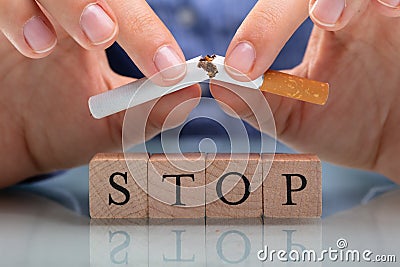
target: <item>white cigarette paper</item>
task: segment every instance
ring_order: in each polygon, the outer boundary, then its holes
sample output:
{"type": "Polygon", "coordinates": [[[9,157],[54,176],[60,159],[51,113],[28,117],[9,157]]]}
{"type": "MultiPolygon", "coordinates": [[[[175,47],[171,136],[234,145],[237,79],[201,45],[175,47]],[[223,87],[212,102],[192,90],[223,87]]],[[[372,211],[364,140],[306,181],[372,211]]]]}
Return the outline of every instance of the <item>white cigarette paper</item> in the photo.
{"type": "MultiPolygon", "coordinates": [[[[207,73],[202,69],[197,66],[201,56],[186,61],[187,67],[187,72],[183,80],[173,86],[164,87],[156,85],[146,78],[140,79],[115,89],[90,97],[88,103],[90,111],[93,117],[97,119],[100,119],[127,109],[177,91],[192,85],[209,79],[207,73]]],[[[235,84],[246,87],[255,89],[259,89],[263,81],[262,76],[253,81],[245,82],[240,82],[231,78],[225,70],[224,65],[224,57],[220,56],[215,56],[217,57],[211,62],[216,65],[219,71],[213,79],[224,82],[235,84]]]]}

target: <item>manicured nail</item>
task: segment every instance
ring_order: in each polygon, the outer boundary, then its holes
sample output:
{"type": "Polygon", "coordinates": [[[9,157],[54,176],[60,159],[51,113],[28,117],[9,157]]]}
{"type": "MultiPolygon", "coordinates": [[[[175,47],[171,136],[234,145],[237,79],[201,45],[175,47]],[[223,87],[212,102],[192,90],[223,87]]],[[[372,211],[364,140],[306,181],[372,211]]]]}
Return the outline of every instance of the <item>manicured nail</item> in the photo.
{"type": "Polygon", "coordinates": [[[55,35],[40,17],[33,17],[26,22],[23,28],[23,34],[25,39],[27,43],[31,48],[33,50],[37,53],[45,53],[51,50],[56,44],[57,40],[55,35]]]}
{"type": "Polygon", "coordinates": [[[236,76],[242,77],[249,73],[252,69],[254,65],[256,57],[256,53],[253,45],[247,42],[241,42],[231,52],[226,59],[225,63],[229,68],[226,69],[231,75],[236,76]]]}
{"type": "Polygon", "coordinates": [[[186,64],[181,59],[172,47],[168,46],[161,46],[156,53],[153,60],[156,67],[160,73],[164,81],[171,81],[180,79],[186,72],[186,64]]]}
{"type": "Polygon", "coordinates": [[[391,8],[395,8],[399,6],[400,2],[400,0],[379,0],[377,1],[381,3],[381,4],[391,8]]]}
{"type": "Polygon", "coordinates": [[[114,36],[116,32],[116,24],[108,15],[103,9],[102,7],[97,4],[89,4],[84,10],[81,16],[80,20],[80,24],[83,31],[91,42],[96,45],[102,44],[107,42],[111,40],[114,36]]]}
{"type": "Polygon", "coordinates": [[[310,11],[311,16],[321,25],[324,26],[331,27],[335,26],[335,25],[341,16],[343,12],[346,5],[346,0],[316,0],[310,11]]]}

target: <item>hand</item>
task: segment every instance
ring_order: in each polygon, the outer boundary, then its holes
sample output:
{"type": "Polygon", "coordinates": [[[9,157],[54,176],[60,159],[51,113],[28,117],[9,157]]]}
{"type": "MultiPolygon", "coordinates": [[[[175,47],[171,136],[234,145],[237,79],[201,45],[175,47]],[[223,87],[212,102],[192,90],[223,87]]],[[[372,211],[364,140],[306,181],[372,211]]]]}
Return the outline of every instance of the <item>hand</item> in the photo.
{"type": "MultiPolygon", "coordinates": [[[[318,106],[265,93],[275,117],[278,137],[287,144],[298,150],[317,154],[323,159],[338,164],[379,172],[400,183],[400,166],[396,161],[400,148],[399,135],[400,108],[398,108],[400,97],[399,83],[400,55],[398,51],[400,44],[399,20],[393,17],[400,17],[400,8],[387,6],[375,0],[348,0],[345,6],[346,0],[323,0],[311,1],[310,6],[307,0],[263,0],[258,3],[240,27],[227,52],[226,65],[237,69],[253,79],[259,76],[267,70],[282,47],[298,26],[302,23],[309,13],[316,26],[313,30],[303,62],[288,73],[330,83],[331,88],[329,100],[325,106],[318,106]]],[[[231,91],[213,86],[212,91],[214,97],[226,103],[251,123],[255,124],[254,118],[240,99],[231,91]]],[[[243,79],[236,72],[230,73],[238,80],[243,79]]],[[[398,1],[385,0],[385,4],[398,1]]]]}
{"type": "MultiPolygon", "coordinates": [[[[10,185],[33,175],[87,163],[96,152],[121,149],[121,135],[123,112],[102,120],[95,120],[90,115],[86,101],[91,96],[127,83],[133,80],[113,73],[108,64],[104,49],[117,39],[145,75],[149,77],[158,72],[184,61],[184,56],[170,33],[152,11],[145,1],[125,1],[109,0],[109,5],[104,1],[97,1],[95,5],[86,0],[72,1],[57,1],[39,0],[40,6],[33,0],[13,1],[0,0],[0,28],[4,35],[0,35],[0,121],[1,138],[0,143],[0,187],[10,185]],[[34,60],[29,58],[42,58],[34,60]]],[[[194,86],[161,99],[150,113],[149,122],[143,119],[144,115],[155,102],[147,103],[137,107],[137,132],[133,132],[138,143],[158,133],[166,117],[174,106],[186,100],[200,96],[200,87],[194,86]],[[146,127],[146,136],[143,132],[146,127]]],[[[155,82],[164,85],[175,83],[181,79],[185,72],[185,65],[164,71],[155,82]]],[[[195,101],[191,101],[182,108],[182,117],[177,117],[163,128],[170,128],[182,122],[195,105],[195,101]]]]}

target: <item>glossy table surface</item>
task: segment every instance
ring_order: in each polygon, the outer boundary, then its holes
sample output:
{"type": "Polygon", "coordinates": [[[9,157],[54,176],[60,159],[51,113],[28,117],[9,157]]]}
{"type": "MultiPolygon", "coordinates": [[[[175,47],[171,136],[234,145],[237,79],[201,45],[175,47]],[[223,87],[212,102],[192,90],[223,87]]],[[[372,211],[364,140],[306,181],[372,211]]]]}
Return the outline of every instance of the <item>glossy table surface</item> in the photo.
{"type": "MultiPolygon", "coordinates": [[[[311,263],[281,262],[276,256],[271,263],[271,257],[262,263],[258,258],[257,253],[267,246],[269,250],[303,251],[307,249],[320,253],[324,249],[338,249],[337,241],[344,238],[347,243],[347,249],[364,251],[371,250],[374,255],[396,255],[397,265],[400,260],[400,236],[398,228],[400,224],[400,189],[385,178],[374,174],[337,167],[323,163],[323,218],[316,220],[273,220],[269,219],[210,221],[100,221],[90,220],[88,213],[88,168],[85,166],[71,170],[57,177],[33,184],[15,187],[0,192],[0,266],[208,266],[292,266],[307,266],[311,263]]],[[[312,262],[317,266],[335,264],[342,266],[347,264],[364,266],[365,262],[348,262],[326,259],[322,262],[312,262]]],[[[396,266],[396,263],[370,263],[370,266],[396,266]]]]}

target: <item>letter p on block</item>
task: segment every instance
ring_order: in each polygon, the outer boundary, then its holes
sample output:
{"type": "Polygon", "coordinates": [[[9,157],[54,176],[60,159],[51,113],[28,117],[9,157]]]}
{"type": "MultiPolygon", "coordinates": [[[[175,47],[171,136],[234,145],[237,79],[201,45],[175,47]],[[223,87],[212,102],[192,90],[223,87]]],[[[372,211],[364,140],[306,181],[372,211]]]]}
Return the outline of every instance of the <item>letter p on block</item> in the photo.
{"type": "Polygon", "coordinates": [[[276,154],[272,162],[270,157],[263,157],[263,166],[271,166],[268,173],[267,167],[264,168],[266,177],[263,184],[264,208],[264,217],[294,218],[299,217],[320,217],[322,212],[322,190],[321,163],[317,156],[305,154],[276,154]]]}

